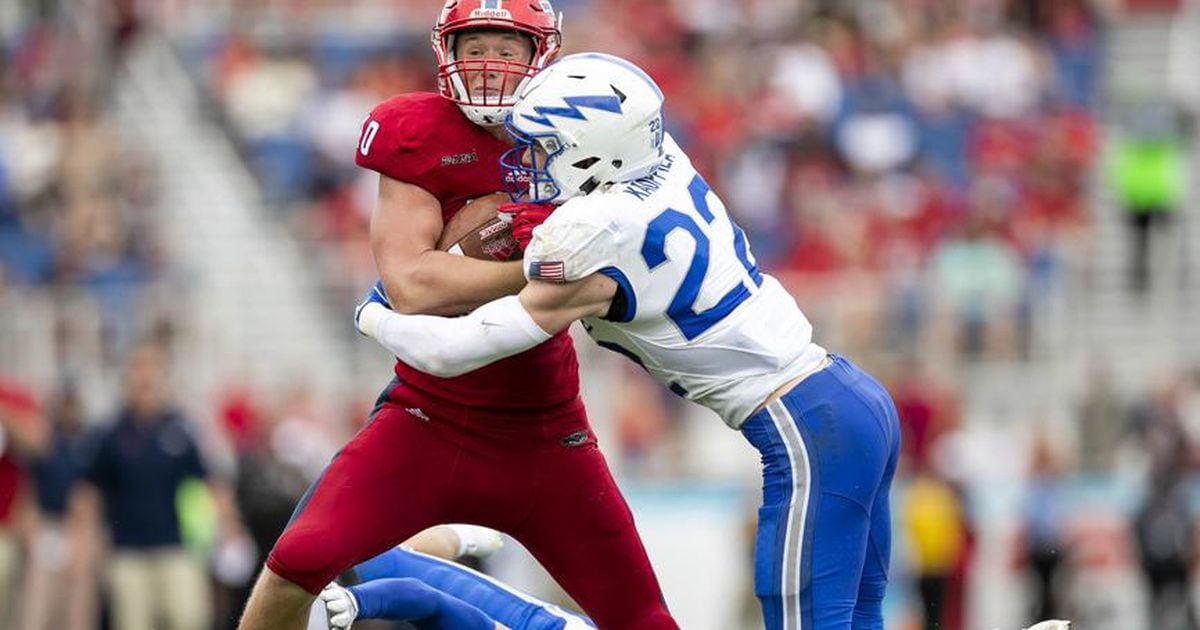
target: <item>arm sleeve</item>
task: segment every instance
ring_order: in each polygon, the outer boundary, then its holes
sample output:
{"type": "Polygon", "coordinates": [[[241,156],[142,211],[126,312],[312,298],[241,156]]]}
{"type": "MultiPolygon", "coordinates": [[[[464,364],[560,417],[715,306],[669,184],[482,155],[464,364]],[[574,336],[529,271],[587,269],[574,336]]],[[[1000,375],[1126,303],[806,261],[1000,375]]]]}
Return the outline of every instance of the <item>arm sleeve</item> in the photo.
{"type": "Polygon", "coordinates": [[[605,267],[616,264],[620,231],[614,223],[604,219],[604,215],[592,206],[590,199],[582,198],[565,203],[541,225],[534,229],[530,243],[524,254],[526,279],[553,282],[573,282],[586,277],[605,267]]]}
{"type": "Polygon", "coordinates": [[[443,378],[461,375],[503,358],[528,350],[551,338],[550,334],[540,328],[516,296],[508,296],[484,305],[467,315],[455,318],[423,315],[400,315],[378,304],[371,304],[364,308],[362,317],[375,320],[360,326],[404,363],[426,373],[443,378]]]}
{"type": "Polygon", "coordinates": [[[349,589],[359,606],[358,619],[384,619],[425,622],[433,627],[454,628],[464,630],[495,630],[495,621],[473,606],[413,578],[388,578],[364,583],[349,589]]]}

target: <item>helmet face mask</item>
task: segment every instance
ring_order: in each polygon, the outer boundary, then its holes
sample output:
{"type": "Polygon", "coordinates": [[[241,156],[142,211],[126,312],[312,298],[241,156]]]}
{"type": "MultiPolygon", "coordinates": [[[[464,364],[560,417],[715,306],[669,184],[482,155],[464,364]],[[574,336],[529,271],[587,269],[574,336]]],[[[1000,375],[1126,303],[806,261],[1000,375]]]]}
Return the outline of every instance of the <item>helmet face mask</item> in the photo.
{"type": "Polygon", "coordinates": [[[558,54],[561,37],[561,14],[555,14],[549,1],[530,2],[526,0],[448,0],[431,34],[431,42],[438,64],[438,90],[443,97],[457,104],[472,122],[485,126],[497,126],[502,124],[515,99],[515,95],[530,77],[558,54]],[[514,32],[528,38],[532,43],[532,57],[524,60],[491,58],[459,59],[456,54],[456,38],[476,31],[514,32]],[[483,89],[471,90],[471,77],[484,76],[483,89]]]}
{"type": "Polygon", "coordinates": [[[508,195],[513,202],[525,201],[539,203],[565,201],[564,191],[549,170],[568,147],[556,132],[527,134],[513,125],[510,117],[506,124],[506,129],[514,140],[514,146],[501,156],[500,162],[508,195]]]}
{"type": "Polygon", "coordinates": [[[562,203],[576,196],[589,194],[607,185],[635,180],[653,173],[663,159],[662,92],[644,72],[623,59],[596,53],[570,55],[545,69],[521,88],[505,126],[516,143],[500,160],[512,200],[562,203]]]}

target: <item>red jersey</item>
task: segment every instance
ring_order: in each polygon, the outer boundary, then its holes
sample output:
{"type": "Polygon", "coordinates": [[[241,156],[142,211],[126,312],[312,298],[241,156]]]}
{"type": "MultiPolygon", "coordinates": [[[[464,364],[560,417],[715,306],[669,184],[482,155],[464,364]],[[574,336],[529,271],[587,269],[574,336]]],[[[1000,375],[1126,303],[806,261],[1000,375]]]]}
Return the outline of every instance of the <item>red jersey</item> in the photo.
{"type": "MultiPolygon", "coordinates": [[[[356,155],[356,164],[392,178],[421,187],[440,200],[444,222],[449,220],[469,200],[503,190],[499,158],[510,147],[467,119],[457,106],[436,93],[399,94],[377,106],[364,123],[356,155]]],[[[410,387],[465,406],[504,409],[532,409],[552,407],[574,400],[578,395],[578,366],[571,339],[565,331],[537,347],[457,377],[443,378],[428,375],[397,360],[395,370],[396,376],[410,387]]]]}

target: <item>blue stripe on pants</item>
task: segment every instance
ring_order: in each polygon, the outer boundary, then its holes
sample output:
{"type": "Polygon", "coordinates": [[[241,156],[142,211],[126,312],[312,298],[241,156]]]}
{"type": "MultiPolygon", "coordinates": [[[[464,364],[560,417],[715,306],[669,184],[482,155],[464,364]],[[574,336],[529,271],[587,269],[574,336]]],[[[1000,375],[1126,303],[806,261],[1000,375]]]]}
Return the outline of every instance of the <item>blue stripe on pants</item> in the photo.
{"type": "Polygon", "coordinates": [[[761,452],[764,468],[763,496],[755,554],[755,590],[762,604],[768,630],[861,629],[882,628],[881,600],[886,586],[890,539],[889,491],[899,451],[899,423],[891,397],[876,381],[846,360],[837,356],[829,367],[805,379],[781,398],[748,419],[742,426],[743,435],[761,452]]]}

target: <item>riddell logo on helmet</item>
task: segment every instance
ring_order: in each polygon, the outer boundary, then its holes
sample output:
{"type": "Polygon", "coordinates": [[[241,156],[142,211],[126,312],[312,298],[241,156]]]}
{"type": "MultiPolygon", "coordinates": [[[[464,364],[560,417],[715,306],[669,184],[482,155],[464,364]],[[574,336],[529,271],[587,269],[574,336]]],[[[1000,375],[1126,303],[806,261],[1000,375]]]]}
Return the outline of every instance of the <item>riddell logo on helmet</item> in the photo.
{"type": "Polygon", "coordinates": [[[508,10],[500,8],[485,8],[474,9],[470,14],[471,19],[472,18],[499,19],[512,20],[512,15],[508,10]]]}

